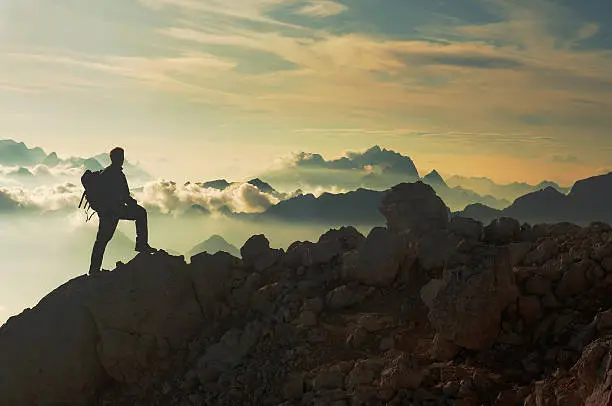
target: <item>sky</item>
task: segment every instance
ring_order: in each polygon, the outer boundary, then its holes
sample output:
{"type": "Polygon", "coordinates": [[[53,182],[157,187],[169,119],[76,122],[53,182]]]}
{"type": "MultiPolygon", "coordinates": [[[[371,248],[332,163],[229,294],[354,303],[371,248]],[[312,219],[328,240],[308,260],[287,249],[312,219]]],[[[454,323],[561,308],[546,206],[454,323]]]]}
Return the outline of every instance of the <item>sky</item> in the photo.
{"type": "Polygon", "coordinates": [[[0,0],[0,138],[12,138],[66,155],[88,156],[123,145],[128,159],[165,178],[200,180],[221,177],[238,180],[266,170],[278,157],[298,151],[319,153],[330,159],[352,151],[379,145],[412,157],[419,168],[472,176],[487,176],[500,182],[554,180],[564,184],[612,169],[612,3],[608,0],[355,0],[351,1],[243,0],[0,0]]]}

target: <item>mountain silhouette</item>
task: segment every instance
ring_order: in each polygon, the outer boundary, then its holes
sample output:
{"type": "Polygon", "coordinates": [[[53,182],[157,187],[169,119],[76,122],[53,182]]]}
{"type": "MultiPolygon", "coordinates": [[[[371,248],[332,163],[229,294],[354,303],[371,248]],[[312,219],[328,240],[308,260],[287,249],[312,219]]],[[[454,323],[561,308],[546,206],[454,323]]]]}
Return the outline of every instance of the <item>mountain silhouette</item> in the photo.
{"type": "Polygon", "coordinates": [[[567,195],[550,186],[540,190],[532,192],[518,198],[508,207],[500,211],[495,211],[491,208],[477,207],[468,207],[463,211],[456,214],[466,217],[470,217],[482,221],[488,220],[492,214],[497,213],[497,216],[511,217],[521,221],[532,223],[553,222],[570,222],[583,225],[595,221],[612,222],[612,172],[604,175],[593,176],[576,182],[567,195]]]}
{"type": "Polygon", "coordinates": [[[439,186],[448,187],[448,186],[440,174],[434,169],[428,174],[422,178],[422,181],[432,186],[439,186]]]}
{"type": "Polygon", "coordinates": [[[228,180],[222,179],[217,180],[209,181],[201,183],[196,183],[203,188],[211,188],[220,190],[224,190],[230,186],[232,184],[227,181],[228,180]]]}
{"type": "Polygon", "coordinates": [[[203,252],[206,252],[210,254],[214,254],[220,251],[228,253],[234,256],[239,256],[240,252],[238,248],[231,244],[226,241],[222,236],[218,235],[214,235],[209,238],[201,243],[195,246],[190,250],[186,253],[186,257],[190,258],[194,256],[203,252]]]}
{"type": "Polygon", "coordinates": [[[0,165],[13,166],[32,166],[41,163],[46,157],[44,150],[38,147],[32,148],[28,148],[25,143],[16,141],[9,139],[4,140],[0,140],[0,165]]]}
{"type": "Polygon", "coordinates": [[[316,198],[313,194],[303,194],[280,202],[264,212],[249,217],[259,221],[266,220],[279,220],[297,222],[318,222],[333,225],[349,223],[362,224],[380,224],[384,219],[377,209],[385,192],[360,188],[355,191],[337,194],[325,193],[316,198]]]}
{"type": "Polygon", "coordinates": [[[569,188],[560,187],[557,183],[549,181],[544,181],[534,185],[522,182],[515,182],[508,184],[498,184],[486,177],[466,177],[458,175],[454,175],[447,178],[446,181],[451,187],[461,187],[472,190],[481,195],[489,195],[494,196],[498,199],[503,199],[511,202],[520,197],[532,192],[535,192],[548,187],[552,187],[564,194],[568,192],[569,188]]]}

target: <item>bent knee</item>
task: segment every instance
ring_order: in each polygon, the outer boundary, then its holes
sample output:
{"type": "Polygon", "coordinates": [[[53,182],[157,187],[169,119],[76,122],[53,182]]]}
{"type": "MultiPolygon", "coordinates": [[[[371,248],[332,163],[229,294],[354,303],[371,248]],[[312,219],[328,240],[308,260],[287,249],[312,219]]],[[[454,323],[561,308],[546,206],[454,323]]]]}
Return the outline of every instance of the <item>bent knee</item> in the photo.
{"type": "Polygon", "coordinates": [[[145,208],[139,205],[137,207],[136,214],[141,217],[145,217],[147,216],[147,212],[145,208]]]}

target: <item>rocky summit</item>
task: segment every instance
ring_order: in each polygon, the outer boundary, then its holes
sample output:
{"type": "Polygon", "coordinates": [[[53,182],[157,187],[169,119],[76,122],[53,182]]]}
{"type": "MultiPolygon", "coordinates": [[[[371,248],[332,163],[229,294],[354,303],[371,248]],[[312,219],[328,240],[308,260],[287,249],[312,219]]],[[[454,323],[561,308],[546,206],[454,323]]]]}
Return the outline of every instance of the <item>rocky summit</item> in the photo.
{"type": "Polygon", "coordinates": [[[328,231],[316,242],[296,241],[286,251],[272,248],[264,234],[251,237],[240,250],[242,259],[223,252],[198,254],[187,264],[183,258],[167,254],[139,255],[130,262],[94,277],[79,276],[47,295],[36,307],[10,319],[0,330],[0,405],[22,406],[63,405],[335,405],[608,405],[612,400],[612,228],[603,222],[581,227],[569,223],[528,225],[509,218],[498,218],[486,226],[472,219],[449,216],[449,210],[429,186],[419,182],[399,185],[388,192],[380,204],[388,226],[374,228],[366,237],[350,226],[328,231]]]}

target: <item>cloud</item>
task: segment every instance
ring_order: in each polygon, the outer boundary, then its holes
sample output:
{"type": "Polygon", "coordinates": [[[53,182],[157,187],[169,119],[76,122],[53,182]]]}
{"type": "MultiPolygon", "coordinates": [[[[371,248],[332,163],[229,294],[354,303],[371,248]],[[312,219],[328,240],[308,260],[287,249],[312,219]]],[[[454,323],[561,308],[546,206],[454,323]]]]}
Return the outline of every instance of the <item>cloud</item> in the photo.
{"type": "Polygon", "coordinates": [[[173,214],[183,212],[195,205],[199,205],[212,212],[220,211],[224,207],[228,207],[231,211],[249,213],[262,212],[279,201],[278,197],[262,192],[253,185],[246,183],[231,185],[223,190],[211,188],[204,188],[194,183],[189,183],[181,185],[171,181],[160,180],[146,184],[141,192],[136,193],[136,197],[145,207],[155,209],[165,214],[173,214]]]}
{"type": "Polygon", "coordinates": [[[76,209],[80,200],[82,193],[82,187],[68,182],[52,186],[41,186],[31,189],[27,189],[22,187],[0,188],[0,193],[2,193],[18,205],[24,208],[45,211],[54,211],[72,207],[76,209]]]}
{"type": "Polygon", "coordinates": [[[348,7],[344,5],[337,2],[325,0],[314,0],[308,2],[308,4],[299,9],[296,13],[313,17],[327,17],[335,15],[342,13],[348,9],[348,7]]]}

